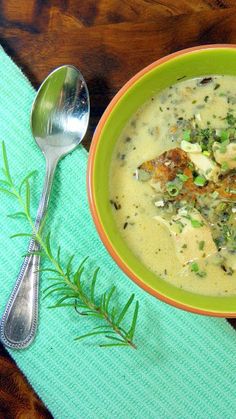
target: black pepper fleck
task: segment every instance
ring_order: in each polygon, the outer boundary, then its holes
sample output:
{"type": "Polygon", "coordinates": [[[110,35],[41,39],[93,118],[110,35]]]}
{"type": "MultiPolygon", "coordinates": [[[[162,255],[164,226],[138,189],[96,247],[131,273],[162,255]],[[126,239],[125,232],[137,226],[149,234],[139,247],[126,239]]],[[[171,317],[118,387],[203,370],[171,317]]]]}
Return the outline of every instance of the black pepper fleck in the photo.
{"type": "Polygon", "coordinates": [[[126,229],[128,225],[128,222],[125,222],[123,226],[123,229],[126,229]]]}
{"type": "Polygon", "coordinates": [[[199,84],[202,85],[208,84],[208,83],[212,82],[213,78],[212,80],[212,77],[205,77],[207,78],[203,78],[200,82],[199,84]]]}

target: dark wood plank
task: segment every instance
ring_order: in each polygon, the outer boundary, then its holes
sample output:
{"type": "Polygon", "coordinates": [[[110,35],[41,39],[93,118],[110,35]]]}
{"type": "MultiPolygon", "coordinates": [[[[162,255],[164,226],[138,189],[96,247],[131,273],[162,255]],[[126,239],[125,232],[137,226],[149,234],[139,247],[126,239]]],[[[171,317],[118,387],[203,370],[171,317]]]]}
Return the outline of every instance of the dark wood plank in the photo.
{"type": "Polygon", "coordinates": [[[214,43],[218,42],[229,43],[236,42],[236,34],[235,30],[236,16],[232,9],[216,10],[209,10],[203,13],[199,12],[168,17],[159,16],[158,22],[128,23],[130,22],[83,27],[80,21],[62,13],[55,7],[50,15],[50,19],[46,31],[33,32],[15,26],[3,27],[0,22],[1,43],[30,78],[36,86],[54,67],[66,63],[71,63],[79,67],[87,80],[91,96],[92,109],[90,129],[88,134],[87,145],[89,144],[89,139],[101,115],[111,98],[122,85],[134,74],[142,68],[160,57],[177,50],[204,43],[214,43]]]}
{"type": "Polygon", "coordinates": [[[29,419],[52,419],[52,416],[44,406],[18,369],[14,362],[0,344],[0,419],[12,419],[16,418],[29,419]]]}
{"type": "Polygon", "coordinates": [[[49,29],[51,21],[58,18],[59,14],[61,19],[68,22],[75,21],[82,26],[92,26],[104,24],[127,22],[131,23],[156,21],[163,16],[170,16],[191,14],[194,12],[199,12],[203,13],[209,10],[227,9],[235,6],[235,0],[229,0],[164,0],[160,1],[156,0],[90,0],[73,0],[52,0],[50,1],[24,0],[20,8],[15,0],[6,0],[2,2],[2,20],[4,20],[6,25],[23,27],[27,30],[44,31],[49,29]]]}
{"type": "MultiPolygon", "coordinates": [[[[50,0],[22,0],[20,5],[14,0],[3,0],[0,4],[0,42],[15,61],[23,69],[36,88],[52,68],[69,62],[80,68],[88,82],[92,104],[90,129],[85,143],[88,149],[93,131],[102,113],[110,100],[120,87],[133,75],[142,68],[158,58],[180,49],[206,43],[236,43],[236,0],[122,0],[50,0]]],[[[5,350],[0,345],[0,419],[26,418],[51,418],[50,414],[43,406],[5,350]]],[[[231,323],[236,329],[236,319],[231,319],[231,323]]]]}

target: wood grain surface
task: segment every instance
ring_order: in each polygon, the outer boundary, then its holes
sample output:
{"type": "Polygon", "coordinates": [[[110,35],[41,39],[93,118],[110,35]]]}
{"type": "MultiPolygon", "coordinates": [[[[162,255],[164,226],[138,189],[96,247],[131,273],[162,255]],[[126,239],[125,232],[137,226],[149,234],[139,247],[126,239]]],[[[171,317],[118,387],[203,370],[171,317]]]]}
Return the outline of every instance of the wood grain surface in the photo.
{"type": "MultiPolygon", "coordinates": [[[[56,66],[67,63],[73,64],[80,68],[88,82],[91,98],[91,124],[86,140],[86,146],[89,147],[93,131],[104,109],[117,91],[129,78],[142,68],[158,58],[177,50],[201,44],[216,43],[236,43],[236,0],[73,0],[0,0],[0,43],[26,74],[36,88],[48,73],[56,66]]],[[[50,414],[39,400],[5,350],[0,345],[0,419],[19,419],[52,418],[50,414]]],[[[235,327],[236,321],[231,319],[231,324],[235,327]]]]}

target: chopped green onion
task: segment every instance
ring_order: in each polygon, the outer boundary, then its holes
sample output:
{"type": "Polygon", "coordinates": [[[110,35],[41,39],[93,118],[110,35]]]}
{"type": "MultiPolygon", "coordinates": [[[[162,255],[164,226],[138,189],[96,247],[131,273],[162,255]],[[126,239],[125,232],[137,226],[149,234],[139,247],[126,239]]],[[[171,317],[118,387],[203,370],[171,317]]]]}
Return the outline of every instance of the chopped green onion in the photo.
{"type": "Polygon", "coordinates": [[[203,226],[204,225],[201,221],[194,219],[191,218],[191,221],[190,219],[192,227],[197,228],[199,228],[203,226]]]}
{"type": "Polygon", "coordinates": [[[199,266],[196,262],[193,262],[191,265],[191,271],[196,273],[196,275],[198,275],[200,277],[204,277],[208,274],[204,271],[200,271],[199,266]]]}
{"type": "Polygon", "coordinates": [[[189,131],[184,131],[183,134],[183,140],[188,141],[192,140],[191,139],[190,135],[191,133],[191,131],[187,130],[189,131]]]}
{"type": "Polygon", "coordinates": [[[210,152],[205,150],[204,152],[203,150],[203,154],[208,157],[210,156],[210,152]]]}
{"type": "Polygon", "coordinates": [[[177,196],[179,194],[180,190],[180,188],[175,184],[177,183],[172,182],[168,182],[167,185],[167,191],[170,196],[177,196]]]}
{"type": "Polygon", "coordinates": [[[200,186],[201,187],[205,185],[207,181],[205,177],[199,175],[194,179],[194,183],[196,186],[200,186]]]}
{"type": "Polygon", "coordinates": [[[196,219],[194,219],[189,215],[183,217],[189,220],[190,220],[192,227],[197,228],[199,228],[203,226],[204,224],[204,223],[196,219]]]}
{"type": "Polygon", "coordinates": [[[203,240],[199,242],[199,250],[203,250],[205,246],[205,240],[204,242],[203,240]]]}
{"type": "Polygon", "coordinates": [[[199,270],[199,265],[195,262],[194,261],[191,265],[191,271],[194,272],[198,272],[199,270]]]}
{"type": "Polygon", "coordinates": [[[223,130],[222,129],[220,136],[222,142],[227,141],[229,138],[229,131],[223,130]]]}
{"type": "Polygon", "coordinates": [[[186,182],[189,178],[190,177],[182,173],[178,173],[180,174],[177,174],[177,176],[182,182],[186,182]]]}

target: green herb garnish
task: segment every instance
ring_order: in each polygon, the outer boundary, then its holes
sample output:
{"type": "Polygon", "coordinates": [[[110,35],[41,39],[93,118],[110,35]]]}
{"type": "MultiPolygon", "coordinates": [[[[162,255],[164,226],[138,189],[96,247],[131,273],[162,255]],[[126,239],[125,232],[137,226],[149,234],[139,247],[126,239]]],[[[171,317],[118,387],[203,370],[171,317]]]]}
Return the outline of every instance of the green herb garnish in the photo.
{"type": "Polygon", "coordinates": [[[225,130],[222,130],[220,136],[222,142],[227,141],[229,138],[229,131],[225,130]]]}
{"type": "Polygon", "coordinates": [[[199,228],[203,226],[204,224],[204,223],[196,219],[194,219],[189,215],[184,215],[186,216],[182,216],[187,219],[191,222],[192,227],[197,228],[199,228]]]}
{"type": "Polygon", "coordinates": [[[188,168],[192,170],[194,170],[194,164],[191,162],[188,163],[188,168]]]}
{"type": "Polygon", "coordinates": [[[206,128],[204,129],[198,129],[195,134],[195,137],[197,141],[200,145],[202,149],[203,153],[205,151],[211,152],[212,148],[212,146],[215,140],[214,136],[215,134],[215,130],[211,128],[206,128]]]}
{"type": "Polygon", "coordinates": [[[230,113],[227,113],[226,118],[228,125],[232,125],[231,126],[236,124],[236,117],[234,117],[234,115],[230,113]]]}
{"type": "Polygon", "coordinates": [[[194,272],[198,272],[199,270],[199,265],[195,262],[194,261],[191,265],[191,271],[194,272]]]}
{"type": "Polygon", "coordinates": [[[204,242],[203,240],[199,242],[199,249],[200,251],[204,250],[205,244],[205,240],[204,242]]]}
{"type": "Polygon", "coordinates": [[[200,277],[204,277],[208,274],[204,271],[200,271],[199,265],[195,262],[194,261],[191,265],[191,271],[195,273],[195,274],[200,277]]]}
{"type": "Polygon", "coordinates": [[[189,178],[190,177],[182,173],[178,173],[180,174],[177,174],[177,176],[182,182],[186,182],[189,178]]]}
{"type": "Polygon", "coordinates": [[[196,186],[203,187],[206,183],[207,181],[205,177],[200,175],[199,175],[194,179],[194,183],[196,186]]]}
{"type": "Polygon", "coordinates": [[[191,139],[191,131],[189,130],[185,130],[187,131],[183,131],[183,140],[188,141],[192,140],[191,139]]]}
{"type": "Polygon", "coordinates": [[[192,219],[190,219],[192,227],[197,228],[203,227],[204,224],[202,224],[204,223],[198,220],[190,218],[192,219]]]}
{"type": "MultiPolygon", "coordinates": [[[[134,335],[137,321],[139,306],[138,300],[136,303],[130,325],[127,329],[123,323],[135,297],[133,293],[125,304],[123,308],[119,308],[114,302],[114,294],[117,287],[113,286],[99,296],[95,296],[95,291],[99,268],[94,269],[90,274],[90,280],[86,281],[82,278],[85,267],[86,258],[79,263],[78,267],[73,268],[73,263],[74,255],[69,256],[65,264],[61,259],[61,249],[59,245],[54,255],[51,245],[51,236],[50,232],[45,236],[42,232],[42,228],[38,233],[35,229],[33,219],[31,215],[30,200],[31,196],[30,179],[35,172],[29,173],[22,181],[19,186],[16,186],[10,173],[5,145],[3,141],[2,145],[3,161],[4,165],[3,172],[5,179],[0,181],[5,186],[0,188],[0,191],[17,201],[21,208],[21,212],[11,215],[11,218],[22,218],[22,216],[27,220],[31,229],[31,233],[18,233],[11,237],[31,236],[35,238],[39,246],[39,250],[28,254],[38,254],[49,262],[49,266],[38,271],[48,273],[51,277],[47,279],[52,283],[44,290],[45,298],[53,295],[58,296],[54,304],[49,308],[66,307],[71,307],[84,319],[95,318],[101,322],[101,325],[95,327],[87,333],[74,339],[79,340],[96,336],[102,336],[105,340],[98,346],[103,347],[127,347],[136,348],[134,341],[134,335]]],[[[86,276],[89,277],[89,272],[86,272],[86,276]]]]}
{"type": "Polygon", "coordinates": [[[178,195],[181,189],[182,188],[179,188],[175,182],[168,182],[167,185],[167,191],[169,195],[174,197],[178,195]]]}

